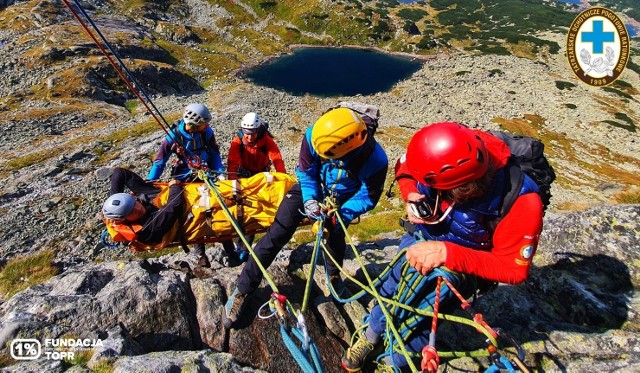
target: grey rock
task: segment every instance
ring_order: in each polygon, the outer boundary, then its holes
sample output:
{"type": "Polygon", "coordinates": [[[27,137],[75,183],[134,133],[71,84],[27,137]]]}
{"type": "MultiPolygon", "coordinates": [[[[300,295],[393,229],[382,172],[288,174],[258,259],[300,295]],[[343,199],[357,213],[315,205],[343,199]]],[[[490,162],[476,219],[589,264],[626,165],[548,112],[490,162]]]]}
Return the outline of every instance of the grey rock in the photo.
{"type": "Polygon", "coordinates": [[[127,373],[131,372],[142,373],[171,372],[175,371],[184,372],[253,372],[256,370],[244,368],[235,361],[232,355],[224,353],[214,353],[209,350],[203,350],[199,351],[170,351],[158,352],[132,357],[126,357],[119,359],[114,364],[114,373],[127,373]]]}
{"type": "Polygon", "coordinates": [[[143,347],[131,337],[127,330],[120,324],[106,331],[107,335],[106,339],[102,340],[102,346],[95,348],[90,360],[86,365],[90,368],[95,368],[97,364],[106,360],[115,359],[122,356],[133,356],[145,354],[145,351],[143,347]]]}

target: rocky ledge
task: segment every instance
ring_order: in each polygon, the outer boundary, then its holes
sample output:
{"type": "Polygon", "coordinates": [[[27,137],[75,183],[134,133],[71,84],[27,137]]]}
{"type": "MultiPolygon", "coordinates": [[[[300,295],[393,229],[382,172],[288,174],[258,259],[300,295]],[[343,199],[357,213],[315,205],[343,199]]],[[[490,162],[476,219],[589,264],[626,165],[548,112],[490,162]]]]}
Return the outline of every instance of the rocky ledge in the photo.
{"type": "MultiPolygon", "coordinates": [[[[3,346],[15,338],[66,338],[100,340],[100,346],[84,349],[90,369],[107,365],[116,372],[201,371],[297,371],[297,365],[281,340],[277,318],[263,319],[257,317],[258,308],[269,299],[270,290],[264,281],[261,289],[248,298],[246,310],[236,329],[225,331],[221,322],[222,309],[240,269],[221,266],[222,251],[216,247],[207,252],[214,257],[212,269],[183,270],[184,253],[146,260],[139,259],[70,266],[65,272],[18,294],[0,306],[0,338],[3,346]]],[[[573,371],[637,371],[640,367],[638,296],[640,277],[638,238],[640,211],[639,206],[616,206],[563,215],[550,214],[545,220],[545,232],[529,279],[520,286],[501,286],[477,299],[473,304],[492,327],[499,327],[516,339],[527,351],[525,363],[531,368],[550,372],[573,371]]],[[[317,344],[326,370],[339,372],[339,357],[372,301],[367,298],[345,305],[336,305],[327,295],[322,266],[317,271],[309,310],[306,315],[309,333],[317,344]]],[[[284,250],[269,270],[280,289],[295,304],[301,304],[305,282],[301,272],[308,273],[311,248],[307,244],[294,251],[284,250]]],[[[438,349],[470,352],[484,347],[483,337],[471,327],[442,321],[438,331],[438,349]]],[[[395,254],[399,238],[397,231],[375,242],[359,244],[358,249],[370,272],[377,274],[395,254]]],[[[8,372],[65,371],[70,363],[42,359],[18,363],[3,369],[8,372]]],[[[479,371],[489,366],[486,358],[443,359],[442,365],[454,370],[479,371]]],[[[364,275],[351,254],[345,264],[346,271],[362,281],[364,275]]],[[[506,354],[512,353],[511,342],[502,341],[506,354]]],[[[351,291],[359,290],[348,282],[351,291]]],[[[455,311],[456,316],[465,316],[463,312],[455,311]]]]}

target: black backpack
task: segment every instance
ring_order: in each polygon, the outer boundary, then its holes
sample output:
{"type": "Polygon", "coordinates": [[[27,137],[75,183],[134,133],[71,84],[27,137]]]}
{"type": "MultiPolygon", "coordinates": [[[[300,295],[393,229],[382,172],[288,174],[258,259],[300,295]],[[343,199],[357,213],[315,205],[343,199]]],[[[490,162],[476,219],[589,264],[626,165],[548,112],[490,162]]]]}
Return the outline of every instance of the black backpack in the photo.
{"type": "Polygon", "coordinates": [[[517,198],[523,182],[523,173],[527,174],[538,186],[540,190],[540,196],[544,205],[545,210],[550,203],[551,193],[550,189],[553,182],[556,178],[555,172],[544,155],[544,144],[538,139],[526,136],[512,134],[501,131],[487,131],[491,134],[506,143],[512,155],[507,166],[508,176],[511,182],[511,188],[505,193],[500,215],[503,218],[510,209],[517,198]]]}

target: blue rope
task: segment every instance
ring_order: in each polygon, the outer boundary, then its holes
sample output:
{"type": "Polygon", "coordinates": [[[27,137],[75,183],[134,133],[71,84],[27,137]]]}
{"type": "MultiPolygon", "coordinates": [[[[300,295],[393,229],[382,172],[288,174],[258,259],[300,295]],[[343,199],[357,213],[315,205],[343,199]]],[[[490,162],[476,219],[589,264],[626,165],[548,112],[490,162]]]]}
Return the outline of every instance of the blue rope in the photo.
{"type": "Polygon", "coordinates": [[[118,243],[111,240],[110,238],[111,238],[108,231],[104,230],[101,235],[100,238],[102,245],[110,249],[114,249],[118,247],[118,243]]]}
{"type": "MultiPolygon", "coordinates": [[[[308,353],[309,353],[315,366],[316,372],[324,372],[323,366],[320,357],[320,353],[317,346],[314,341],[310,339],[309,344],[309,349],[308,353]]],[[[303,344],[304,342],[304,333],[297,328],[292,328],[292,334],[298,338],[303,344]]]]}
{"type": "MultiPolygon", "coordinates": [[[[304,373],[323,373],[324,371],[319,356],[319,352],[314,342],[310,342],[310,353],[313,364],[313,366],[305,354],[296,344],[287,331],[285,325],[281,325],[280,328],[281,335],[285,345],[304,373]]],[[[302,341],[303,338],[300,331],[296,328],[292,327],[292,334],[297,338],[302,341]]]]}

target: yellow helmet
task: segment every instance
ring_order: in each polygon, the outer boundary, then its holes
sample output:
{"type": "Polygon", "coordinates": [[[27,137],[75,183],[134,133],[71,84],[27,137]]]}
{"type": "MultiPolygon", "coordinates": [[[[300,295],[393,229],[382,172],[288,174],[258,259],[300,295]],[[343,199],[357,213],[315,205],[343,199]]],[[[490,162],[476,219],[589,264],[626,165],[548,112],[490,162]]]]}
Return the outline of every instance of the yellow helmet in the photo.
{"type": "Polygon", "coordinates": [[[311,135],[311,143],[315,151],[323,158],[334,159],[340,158],[348,153],[364,144],[367,138],[368,133],[366,125],[360,116],[355,112],[347,108],[337,108],[329,111],[322,115],[314,124],[311,135]]]}

